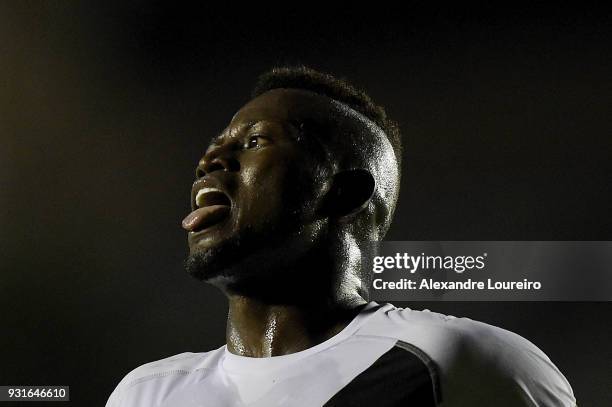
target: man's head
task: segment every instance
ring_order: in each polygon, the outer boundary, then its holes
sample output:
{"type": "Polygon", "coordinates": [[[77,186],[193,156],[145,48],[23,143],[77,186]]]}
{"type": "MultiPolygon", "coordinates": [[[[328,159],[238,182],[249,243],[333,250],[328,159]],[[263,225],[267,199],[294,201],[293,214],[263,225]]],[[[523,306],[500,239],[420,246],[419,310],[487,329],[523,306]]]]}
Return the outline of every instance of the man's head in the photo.
{"type": "Polygon", "coordinates": [[[324,268],[328,274],[359,266],[360,245],[369,240],[379,240],[385,235],[391,221],[399,189],[400,146],[398,128],[387,119],[383,109],[373,104],[367,95],[343,81],[307,68],[300,67],[275,69],[261,76],[253,93],[253,98],[236,113],[224,131],[213,141],[198,165],[192,192],[193,212],[182,222],[189,233],[190,255],[186,265],[190,273],[227,291],[245,291],[256,282],[267,284],[281,274],[286,278],[295,279],[299,269],[306,265],[324,268]]]}

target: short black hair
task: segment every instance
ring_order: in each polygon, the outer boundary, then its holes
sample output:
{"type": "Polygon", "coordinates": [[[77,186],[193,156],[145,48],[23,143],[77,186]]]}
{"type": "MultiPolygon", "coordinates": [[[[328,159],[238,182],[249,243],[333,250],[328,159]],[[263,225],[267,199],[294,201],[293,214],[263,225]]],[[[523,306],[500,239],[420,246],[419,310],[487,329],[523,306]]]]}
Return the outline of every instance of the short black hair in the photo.
{"type": "Polygon", "coordinates": [[[402,147],[401,136],[397,123],[388,118],[385,109],[381,106],[376,104],[366,92],[354,86],[344,79],[304,66],[286,66],[274,68],[260,75],[250,97],[254,98],[270,90],[283,88],[307,90],[330,98],[347,105],[368,118],[379,126],[386,134],[393,148],[398,166],[401,166],[402,147]]]}

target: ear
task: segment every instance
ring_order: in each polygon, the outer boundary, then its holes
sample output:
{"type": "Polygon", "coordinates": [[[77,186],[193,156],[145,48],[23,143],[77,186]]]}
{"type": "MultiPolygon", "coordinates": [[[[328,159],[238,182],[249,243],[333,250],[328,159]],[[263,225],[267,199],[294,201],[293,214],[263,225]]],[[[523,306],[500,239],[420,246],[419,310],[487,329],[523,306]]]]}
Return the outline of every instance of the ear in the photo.
{"type": "Polygon", "coordinates": [[[375,186],[375,181],[370,172],[362,169],[354,169],[342,171],[334,175],[330,189],[326,195],[324,208],[327,215],[336,218],[340,218],[356,214],[366,207],[374,192],[375,186]]]}

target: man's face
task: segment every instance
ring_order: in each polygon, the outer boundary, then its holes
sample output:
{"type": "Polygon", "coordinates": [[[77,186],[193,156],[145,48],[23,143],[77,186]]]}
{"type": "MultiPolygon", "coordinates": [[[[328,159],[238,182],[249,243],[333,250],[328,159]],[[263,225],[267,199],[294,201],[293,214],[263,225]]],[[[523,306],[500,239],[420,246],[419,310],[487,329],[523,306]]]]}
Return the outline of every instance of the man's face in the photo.
{"type": "Polygon", "coordinates": [[[229,125],[207,150],[198,165],[198,178],[193,185],[191,194],[193,211],[183,222],[183,227],[187,230],[190,253],[187,269],[197,277],[209,281],[221,276],[230,279],[240,278],[240,274],[253,272],[244,264],[265,265],[281,261],[288,262],[307,246],[313,244],[323,225],[323,218],[319,211],[327,184],[327,178],[320,159],[316,159],[313,150],[313,140],[304,140],[298,124],[305,120],[312,120],[315,111],[325,108],[325,99],[301,91],[280,89],[268,92],[252,100],[236,113],[229,125]]]}

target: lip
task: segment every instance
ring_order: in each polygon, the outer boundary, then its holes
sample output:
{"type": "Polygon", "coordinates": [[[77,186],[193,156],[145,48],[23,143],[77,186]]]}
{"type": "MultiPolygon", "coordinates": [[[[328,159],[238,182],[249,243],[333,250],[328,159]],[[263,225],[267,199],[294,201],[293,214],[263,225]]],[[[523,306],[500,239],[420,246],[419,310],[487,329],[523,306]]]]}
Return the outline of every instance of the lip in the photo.
{"type": "Polygon", "coordinates": [[[196,245],[200,241],[209,237],[224,227],[230,219],[230,216],[228,216],[219,222],[212,225],[204,229],[193,231],[189,231],[187,236],[189,247],[196,245]]]}
{"type": "Polygon", "coordinates": [[[191,191],[191,207],[192,211],[197,209],[196,199],[198,192],[202,190],[207,188],[211,189],[216,190],[222,193],[227,197],[230,202],[230,211],[234,210],[234,202],[231,196],[221,182],[214,178],[210,177],[204,177],[199,179],[198,179],[193,183],[191,191]]]}
{"type": "MultiPolygon", "coordinates": [[[[207,227],[205,221],[201,227],[197,227],[192,230],[188,230],[188,243],[190,247],[205,244],[204,241],[212,239],[214,240],[219,231],[231,220],[234,207],[234,201],[221,181],[212,177],[205,177],[196,180],[193,184],[191,190],[191,205],[192,211],[183,222],[196,211],[201,211],[204,209],[211,212],[203,216],[208,216],[210,224],[207,227]],[[198,194],[201,195],[199,200],[202,207],[197,205],[198,194]],[[223,197],[218,196],[222,193],[223,197]]],[[[182,228],[189,229],[184,222],[182,228]]]]}
{"type": "Polygon", "coordinates": [[[231,207],[231,202],[226,194],[222,191],[216,188],[204,187],[196,193],[195,203],[198,209],[207,207],[218,206],[231,207]]]}

